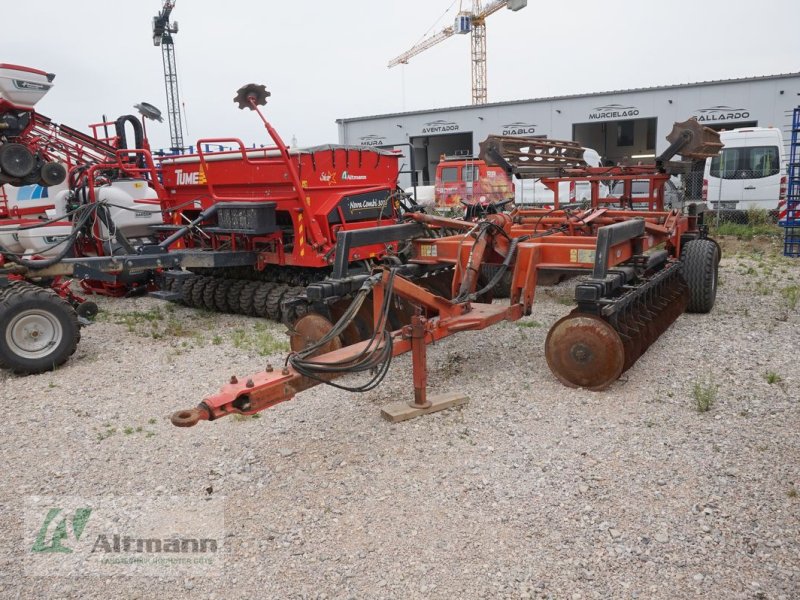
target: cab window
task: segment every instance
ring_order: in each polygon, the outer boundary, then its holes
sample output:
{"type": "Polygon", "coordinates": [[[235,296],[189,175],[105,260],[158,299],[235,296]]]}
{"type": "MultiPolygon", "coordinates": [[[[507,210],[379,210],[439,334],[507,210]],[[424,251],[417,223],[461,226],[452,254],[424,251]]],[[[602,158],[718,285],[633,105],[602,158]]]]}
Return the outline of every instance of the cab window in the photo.
{"type": "Polygon", "coordinates": [[[458,174],[458,167],[443,167],[441,170],[441,179],[442,183],[450,183],[459,181],[458,174]]]}
{"type": "Polygon", "coordinates": [[[479,170],[477,166],[473,165],[465,165],[463,168],[463,177],[464,181],[479,181],[479,170]]]}

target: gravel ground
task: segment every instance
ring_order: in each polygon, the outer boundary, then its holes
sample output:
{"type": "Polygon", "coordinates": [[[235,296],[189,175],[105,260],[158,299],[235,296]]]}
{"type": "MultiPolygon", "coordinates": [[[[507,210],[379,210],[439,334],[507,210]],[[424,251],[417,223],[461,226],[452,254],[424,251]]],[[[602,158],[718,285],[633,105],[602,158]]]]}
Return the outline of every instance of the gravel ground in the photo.
{"type": "Polygon", "coordinates": [[[203,422],[191,429],[174,429],[167,420],[174,410],[191,407],[234,375],[245,375],[282,360],[282,327],[243,317],[203,313],[149,299],[97,300],[105,312],[86,330],[76,356],[56,372],[24,378],[0,372],[0,388],[8,406],[0,443],[6,470],[0,484],[0,595],[6,598],[68,597],[481,598],[800,598],[800,415],[798,408],[797,352],[800,347],[800,308],[797,304],[800,264],[743,248],[739,255],[722,260],[718,303],[711,315],[683,315],[612,389],[597,393],[564,388],[550,375],[542,351],[549,326],[566,313],[573,283],[540,289],[532,317],[445,340],[429,350],[431,389],[469,394],[467,405],[393,426],[380,418],[380,406],[411,397],[409,357],[397,358],[383,386],[359,396],[320,386],[254,418],[203,422]],[[211,497],[224,499],[226,569],[220,576],[28,577],[22,503],[31,495],[102,497],[113,495],[211,497]],[[716,400],[708,412],[697,412],[695,396],[705,393],[716,400]]]}

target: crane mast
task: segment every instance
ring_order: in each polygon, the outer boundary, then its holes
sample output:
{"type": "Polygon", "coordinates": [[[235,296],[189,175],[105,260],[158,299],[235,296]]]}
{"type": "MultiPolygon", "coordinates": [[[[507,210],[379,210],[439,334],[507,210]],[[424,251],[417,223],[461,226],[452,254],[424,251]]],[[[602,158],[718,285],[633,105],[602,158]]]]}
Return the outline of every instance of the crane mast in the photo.
{"type": "Polygon", "coordinates": [[[166,92],[168,121],[170,130],[172,152],[181,153],[184,147],[182,116],[179,93],[173,34],[178,33],[178,26],[177,22],[170,23],[169,20],[176,1],[172,0],[164,0],[162,10],[153,18],[153,42],[155,46],[160,46],[162,50],[162,57],[166,92]]]}

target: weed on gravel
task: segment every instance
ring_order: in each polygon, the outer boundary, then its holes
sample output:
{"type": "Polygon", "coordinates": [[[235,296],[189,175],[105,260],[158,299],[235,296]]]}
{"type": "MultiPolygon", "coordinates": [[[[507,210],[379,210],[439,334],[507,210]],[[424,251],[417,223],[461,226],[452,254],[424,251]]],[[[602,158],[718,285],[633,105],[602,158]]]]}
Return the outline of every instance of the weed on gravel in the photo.
{"type": "Polygon", "coordinates": [[[271,330],[267,324],[262,322],[258,322],[250,329],[238,328],[233,330],[231,334],[231,342],[235,348],[257,353],[259,356],[266,356],[277,353],[286,352],[289,350],[289,346],[285,339],[276,336],[275,332],[271,330]]]}
{"type": "Polygon", "coordinates": [[[718,387],[710,378],[709,380],[695,381],[692,390],[692,395],[695,401],[695,407],[698,413],[708,412],[715,403],[717,398],[718,387]]]}

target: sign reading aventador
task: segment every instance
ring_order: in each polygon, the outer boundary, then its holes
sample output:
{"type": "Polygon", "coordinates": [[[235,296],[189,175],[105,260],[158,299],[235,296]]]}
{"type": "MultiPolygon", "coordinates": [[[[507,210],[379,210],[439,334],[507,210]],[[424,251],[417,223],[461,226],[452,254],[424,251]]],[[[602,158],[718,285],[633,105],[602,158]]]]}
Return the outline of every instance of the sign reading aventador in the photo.
{"type": "Polygon", "coordinates": [[[514,122],[502,126],[502,135],[523,135],[535,133],[536,124],[521,122],[514,122]]]}
{"type": "Polygon", "coordinates": [[[441,133],[459,130],[459,125],[454,122],[442,120],[438,120],[426,123],[422,129],[422,133],[425,134],[441,133]]]}
{"type": "Polygon", "coordinates": [[[627,106],[620,104],[610,104],[594,108],[589,114],[589,120],[602,119],[609,119],[630,117],[639,115],[639,109],[634,106],[627,106]]]}
{"type": "Polygon", "coordinates": [[[742,108],[733,108],[729,106],[720,105],[710,107],[696,110],[698,114],[697,118],[699,122],[705,122],[731,120],[738,120],[750,118],[750,113],[748,109],[742,108]]]}

